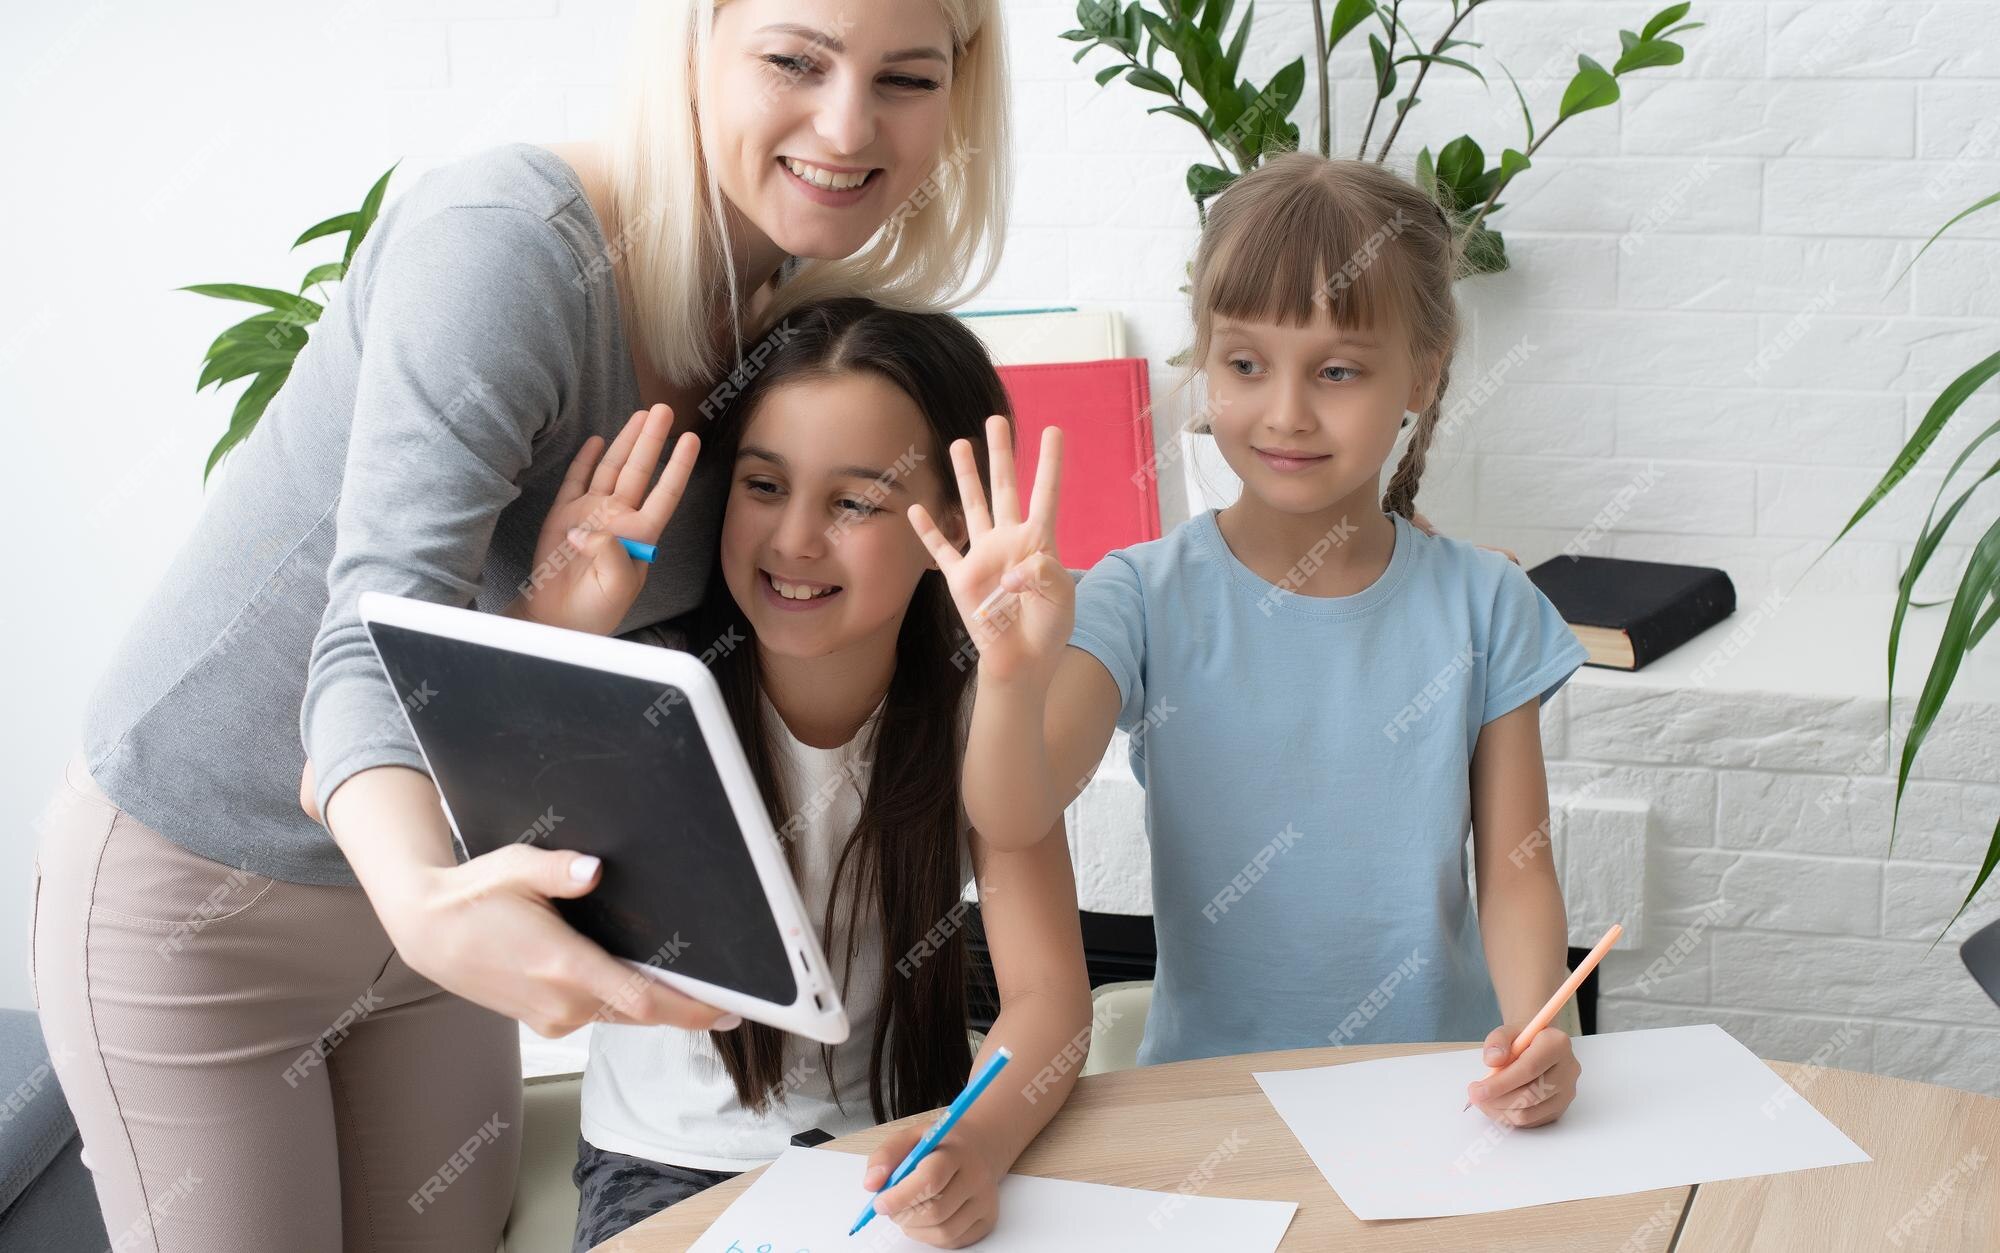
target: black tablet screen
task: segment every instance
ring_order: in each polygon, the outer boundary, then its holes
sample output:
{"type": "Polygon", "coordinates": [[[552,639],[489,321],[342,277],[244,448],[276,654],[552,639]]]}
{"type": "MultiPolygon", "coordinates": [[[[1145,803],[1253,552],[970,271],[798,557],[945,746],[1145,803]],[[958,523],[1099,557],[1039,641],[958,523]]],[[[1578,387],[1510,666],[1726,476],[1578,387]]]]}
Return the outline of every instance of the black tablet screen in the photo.
{"type": "Polygon", "coordinates": [[[595,854],[604,860],[601,882],[588,896],[554,903],[568,923],[618,957],[651,964],[782,1005],[796,1000],[796,985],[788,955],[693,710],[675,687],[375,622],[370,632],[423,747],[469,852],[475,855],[515,842],[595,854]]]}

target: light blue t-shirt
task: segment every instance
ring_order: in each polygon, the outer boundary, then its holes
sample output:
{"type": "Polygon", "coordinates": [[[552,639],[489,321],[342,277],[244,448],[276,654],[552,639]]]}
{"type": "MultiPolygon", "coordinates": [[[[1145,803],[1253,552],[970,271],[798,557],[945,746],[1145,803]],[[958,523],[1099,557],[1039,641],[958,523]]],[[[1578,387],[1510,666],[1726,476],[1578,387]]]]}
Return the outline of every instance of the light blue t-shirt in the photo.
{"type": "Polygon", "coordinates": [[[1471,756],[1482,726],[1528,701],[1551,696],[1587,657],[1559,614],[1519,568],[1499,554],[1423,533],[1396,516],[1394,550],[1384,574],[1360,593],[1336,598],[1300,596],[1261,579],[1230,551],[1210,510],[1161,539],[1108,554],[1080,583],[1072,644],[1101,660],[1117,682],[1134,771],[1145,787],[1159,965],[1139,1063],[1344,1043],[1481,1040],[1500,1020],[1467,886],[1471,756]]]}

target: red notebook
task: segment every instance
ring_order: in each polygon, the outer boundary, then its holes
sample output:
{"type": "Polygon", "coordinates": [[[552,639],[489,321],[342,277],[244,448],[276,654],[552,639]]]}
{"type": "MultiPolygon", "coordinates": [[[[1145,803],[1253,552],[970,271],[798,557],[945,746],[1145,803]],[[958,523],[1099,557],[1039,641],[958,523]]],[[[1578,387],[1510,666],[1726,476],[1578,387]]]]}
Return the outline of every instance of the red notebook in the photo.
{"type": "Polygon", "coordinates": [[[1160,537],[1156,484],[1158,475],[1150,418],[1147,364],[1141,357],[1084,362],[1010,365],[997,368],[1015,410],[1017,485],[1024,513],[1033,484],[1042,430],[1052,424],[1062,428],[1064,439],[1063,476],[1057,534],[1059,559],[1070,569],[1088,569],[1110,551],[1160,537]]]}

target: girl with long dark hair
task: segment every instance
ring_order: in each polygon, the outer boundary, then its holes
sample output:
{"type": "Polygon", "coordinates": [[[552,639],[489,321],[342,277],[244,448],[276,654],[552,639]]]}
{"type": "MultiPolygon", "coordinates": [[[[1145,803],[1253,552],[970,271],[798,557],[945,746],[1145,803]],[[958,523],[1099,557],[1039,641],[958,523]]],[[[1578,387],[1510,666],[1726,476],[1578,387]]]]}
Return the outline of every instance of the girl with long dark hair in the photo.
{"type": "MultiPolygon", "coordinates": [[[[842,990],[854,1032],[843,1045],[824,1047],[758,1023],[707,1032],[643,1025],[599,1025],[585,1075],[576,1249],[584,1250],[687,1194],[779,1155],[795,1133],[815,1127],[839,1134],[947,1104],[975,1061],[968,1042],[963,890],[975,877],[1002,1010],[980,1052],[1010,1046],[1020,1079],[996,1085],[907,1180],[883,1194],[876,1207],[914,1238],[949,1248],[983,1237],[996,1219],[998,1179],[1061,1103],[1073,1076],[1060,1066],[1056,1084],[1028,1083],[1088,1037],[1090,1009],[1068,845],[1059,834],[1017,854],[985,851],[966,824],[957,778],[976,665],[942,577],[902,512],[920,502],[963,542],[966,525],[945,450],[1009,406],[979,340],[956,319],[842,297],[805,306],[768,331],[768,354],[719,415],[699,455],[729,475],[718,557],[704,603],[655,638],[709,658],[842,990]]],[[[544,533],[541,567],[550,573],[511,612],[551,624],[591,629],[620,621],[645,572],[616,542],[627,518],[638,521],[667,420],[639,413],[616,443],[586,445],[544,533]]],[[[884,1144],[871,1156],[867,1185],[877,1187],[920,1135],[918,1127],[884,1144]]],[[[689,440],[660,482],[683,478],[689,440]]]]}

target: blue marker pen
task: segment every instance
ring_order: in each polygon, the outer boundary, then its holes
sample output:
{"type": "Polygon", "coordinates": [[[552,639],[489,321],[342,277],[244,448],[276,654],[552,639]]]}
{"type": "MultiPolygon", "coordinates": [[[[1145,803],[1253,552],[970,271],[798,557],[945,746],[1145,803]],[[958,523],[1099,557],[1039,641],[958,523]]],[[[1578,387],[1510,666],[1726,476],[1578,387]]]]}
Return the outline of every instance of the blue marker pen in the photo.
{"type": "Polygon", "coordinates": [[[656,546],[641,543],[621,536],[619,542],[630,555],[641,562],[650,563],[654,562],[656,555],[656,546]]]}
{"type": "MultiPolygon", "coordinates": [[[[919,1163],[930,1153],[983,1092],[1012,1055],[1009,1049],[1002,1045],[988,1060],[986,1064],[951,1104],[941,1118],[935,1122],[893,1172],[876,1196],[904,1180],[919,1163]]],[[[858,1232],[877,1215],[872,1199],[849,1232],[850,1236],[858,1232]]]]}

